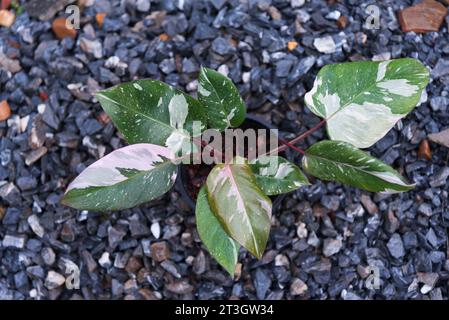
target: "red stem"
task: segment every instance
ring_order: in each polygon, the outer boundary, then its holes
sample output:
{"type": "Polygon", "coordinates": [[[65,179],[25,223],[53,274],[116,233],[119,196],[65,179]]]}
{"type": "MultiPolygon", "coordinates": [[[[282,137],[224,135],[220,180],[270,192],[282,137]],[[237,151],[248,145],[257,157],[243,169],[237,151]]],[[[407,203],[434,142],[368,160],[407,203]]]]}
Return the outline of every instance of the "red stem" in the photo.
{"type": "Polygon", "coordinates": [[[302,149],[293,145],[289,142],[285,140],[281,139],[278,140],[282,143],[282,144],[287,146],[296,151],[302,154],[303,155],[305,155],[305,151],[302,149]]]}
{"type": "Polygon", "coordinates": [[[283,144],[277,148],[272,150],[267,153],[268,155],[273,154],[277,154],[283,151],[289,147],[299,152],[304,155],[304,151],[300,148],[301,151],[292,148],[292,145],[295,144],[309,136],[320,128],[326,123],[326,119],[323,119],[316,125],[302,134],[295,138],[287,142],[282,142],[284,141],[280,140],[283,144]]]}

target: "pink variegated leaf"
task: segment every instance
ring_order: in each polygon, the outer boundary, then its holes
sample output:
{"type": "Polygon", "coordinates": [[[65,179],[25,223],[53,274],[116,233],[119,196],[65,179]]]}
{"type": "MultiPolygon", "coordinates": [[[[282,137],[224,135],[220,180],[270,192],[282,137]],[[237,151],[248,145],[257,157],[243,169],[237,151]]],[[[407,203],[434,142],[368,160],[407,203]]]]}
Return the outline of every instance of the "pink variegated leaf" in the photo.
{"type": "Polygon", "coordinates": [[[173,154],[168,148],[151,144],[135,144],[114,151],[86,168],[68,187],[63,199],[62,203],[77,209],[101,211],[125,209],[150,201],[166,193],[173,185],[176,179],[177,169],[176,165],[172,163],[173,154]]]}
{"type": "Polygon", "coordinates": [[[256,178],[247,162],[240,158],[235,158],[233,163],[221,164],[216,165],[210,173],[206,181],[206,185],[210,207],[225,230],[229,235],[259,259],[262,257],[268,239],[271,221],[271,214],[272,204],[270,200],[262,191],[257,184],[256,178]]]}

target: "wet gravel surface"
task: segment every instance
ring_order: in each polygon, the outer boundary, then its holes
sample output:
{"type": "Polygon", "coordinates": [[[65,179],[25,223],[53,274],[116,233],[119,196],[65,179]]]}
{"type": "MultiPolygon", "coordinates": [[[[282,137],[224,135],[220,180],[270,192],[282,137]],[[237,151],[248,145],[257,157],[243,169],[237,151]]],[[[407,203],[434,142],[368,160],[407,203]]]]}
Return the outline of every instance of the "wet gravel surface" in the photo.
{"type": "MultiPolygon", "coordinates": [[[[439,31],[420,35],[402,32],[394,15],[399,9],[411,5],[412,1],[378,1],[381,19],[380,29],[370,30],[363,27],[367,16],[364,10],[365,1],[243,0],[182,1],[178,0],[137,0],[115,1],[87,1],[81,13],[81,28],[74,39],[58,40],[51,29],[51,19],[42,21],[23,13],[10,28],[0,28],[0,100],[7,100],[12,111],[10,119],[0,122],[0,299],[213,299],[217,298],[266,299],[448,299],[449,270],[447,229],[449,225],[448,192],[448,148],[431,143],[431,160],[418,158],[418,145],[428,135],[449,127],[449,56],[448,17],[439,31]],[[199,66],[204,65],[224,72],[236,83],[251,112],[271,122],[288,136],[304,131],[320,121],[303,106],[303,96],[311,87],[316,74],[323,65],[336,62],[400,57],[415,57],[432,69],[432,78],[420,105],[369,151],[397,169],[417,185],[414,191],[393,195],[372,194],[338,184],[315,181],[313,185],[288,195],[274,215],[269,243],[263,259],[258,261],[242,250],[237,278],[233,281],[211,258],[200,242],[195,227],[195,216],[176,191],[146,205],[120,212],[100,213],[73,210],[58,204],[67,184],[87,166],[100,157],[125,144],[92,95],[95,90],[133,79],[148,78],[159,79],[190,92],[196,91],[199,66]],[[75,268],[81,269],[80,290],[70,290],[63,284],[75,268]],[[97,13],[107,13],[101,28],[96,20],[97,13]]],[[[303,148],[326,136],[322,130],[307,139],[303,148]]],[[[69,1],[54,1],[66,5],[69,1]]]]}

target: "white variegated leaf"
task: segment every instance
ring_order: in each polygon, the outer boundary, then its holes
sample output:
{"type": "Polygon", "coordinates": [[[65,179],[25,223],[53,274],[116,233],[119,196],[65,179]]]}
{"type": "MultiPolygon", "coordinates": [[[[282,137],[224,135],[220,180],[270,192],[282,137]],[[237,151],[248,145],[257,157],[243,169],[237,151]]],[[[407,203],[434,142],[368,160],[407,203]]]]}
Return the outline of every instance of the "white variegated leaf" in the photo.
{"type": "Polygon", "coordinates": [[[405,58],[390,61],[376,62],[363,61],[328,65],[322,68],[318,74],[312,90],[305,95],[305,103],[310,110],[317,115],[327,120],[327,131],[332,140],[346,141],[360,148],[366,148],[372,145],[384,136],[395,124],[399,120],[404,117],[419,103],[422,91],[428,83],[429,72],[420,62],[414,59],[405,58]]]}
{"type": "Polygon", "coordinates": [[[245,120],[246,112],[246,107],[237,89],[230,79],[220,73],[210,69],[202,67],[200,73],[198,81],[198,98],[203,104],[205,108],[208,121],[209,127],[221,130],[231,127],[238,127],[245,120]]]}
{"type": "Polygon", "coordinates": [[[308,185],[309,183],[307,178],[295,164],[279,156],[262,156],[251,161],[250,166],[257,180],[257,182],[262,191],[267,195],[276,195],[289,192],[297,189],[304,185],[308,185]]]}
{"type": "Polygon", "coordinates": [[[192,150],[187,146],[192,146],[191,138],[200,134],[205,127],[206,121],[203,105],[198,101],[179,90],[159,81],[153,80],[139,80],[126,83],[98,92],[96,96],[104,109],[129,143],[151,143],[168,147],[176,154],[186,154],[181,152],[183,146],[188,148],[182,150],[192,150]]]}
{"type": "Polygon", "coordinates": [[[324,140],[313,145],[306,150],[303,160],[303,168],[310,174],[321,179],[335,181],[353,186],[373,192],[385,192],[390,193],[406,191],[413,189],[414,184],[410,184],[398,173],[392,168],[386,164],[362,151],[347,142],[324,140]]]}
{"type": "Polygon", "coordinates": [[[130,208],[158,197],[168,191],[173,185],[176,178],[177,168],[171,161],[173,154],[168,148],[150,144],[135,144],[114,151],[94,163],[87,168],[69,185],[63,198],[62,203],[77,209],[103,211],[130,208]]]}

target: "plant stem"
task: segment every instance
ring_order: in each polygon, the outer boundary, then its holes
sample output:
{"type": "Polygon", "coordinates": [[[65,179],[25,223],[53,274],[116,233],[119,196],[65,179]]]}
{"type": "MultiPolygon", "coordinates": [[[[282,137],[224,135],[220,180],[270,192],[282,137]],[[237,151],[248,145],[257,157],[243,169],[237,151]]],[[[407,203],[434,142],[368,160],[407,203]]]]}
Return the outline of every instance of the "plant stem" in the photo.
{"type": "Polygon", "coordinates": [[[305,151],[302,149],[293,145],[289,142],[285,140],[281,139],[278,140],[282,143],[282,144],[287,146],[296,151],[302,154],[303,155],[305,155],[305,151]]]}
{"type": "Polygon", "coordinates": [[[300,148],[301,151],[292,148],[292,145],[304,139],[309,136],[320,128],[326,123],[326,119],[323,119],[316,125],[302,134],[295,138],[287,142],[282,142],[284,141],[280,140],[283,144],[277,148],[274,149],[270,151],[265,155],[268,155],[277,154],[285,150],[289,147],[301,153],[304,155],[304,151],[300,148]]]}
{"type": "MultiPolygon", "coordinates": [[[[298,147],[293,145],[309,136],[320,128],[326,123],[326,119],[322,119],[317,125],[306,131],[300,135],[289,141],[284,140],[279,138],[279,140],[282,144],[282,145],[265,153],[265,154],[258,156],[275,155],[281,152],[289,148],[290,148],[304,155],[305,155],[305,151],[298,147]]],[[[194,137],[193,140],[200,144],[204,147],[204,149],[208,148],[213,152],[214,156],[216,155],[222,159],[223,159],[223,153],[220,151],[215,149],[204,141],[198,138],[194,137]]],[[[187,156],[181,156],[183,157],[176,158],[176,160],[181,160],[187,156]]]]}

